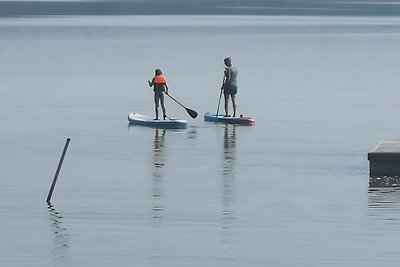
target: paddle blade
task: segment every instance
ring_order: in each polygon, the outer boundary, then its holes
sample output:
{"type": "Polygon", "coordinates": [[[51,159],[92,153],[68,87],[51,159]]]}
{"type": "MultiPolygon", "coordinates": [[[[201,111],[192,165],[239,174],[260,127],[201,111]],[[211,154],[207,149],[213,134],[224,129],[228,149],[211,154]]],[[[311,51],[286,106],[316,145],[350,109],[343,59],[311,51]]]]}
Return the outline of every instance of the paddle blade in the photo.
{"type": "Polygon", "coordinates": [[[188,113],[192,118],[196,118],[198,115],[199,114],[195,111],[187,108],[186,109],[188,113]]]}

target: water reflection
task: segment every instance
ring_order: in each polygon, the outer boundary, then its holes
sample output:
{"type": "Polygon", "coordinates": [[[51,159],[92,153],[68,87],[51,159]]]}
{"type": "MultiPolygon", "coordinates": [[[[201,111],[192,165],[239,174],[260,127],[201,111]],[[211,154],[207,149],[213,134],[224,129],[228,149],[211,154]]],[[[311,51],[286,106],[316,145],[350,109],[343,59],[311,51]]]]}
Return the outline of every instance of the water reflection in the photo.
{"type": "Polygon", "coordinates": [[[370,189],[368,195],[368,216],[372,219],[382,221],[384,221],[389,224],[395,224],[400,227],[400,188],[383,188],[381,189],[370,189]]]}
{"type": "Polygon", "coordinates": [[[190,126],[192,127],[188,127],[187,136],[190,139],[195,139],[197,136],[197,128],[194,126],[190,126]]]}
{"type": "Polygon", "coordinates": [[[224,131],[223,156],[223,161],[222,178],[223,186],[222,203],[223,207],[222,214],[222,227],[225,229],[229,229],[235,218],[234,209],[234,195],[235,191],[234,189],[235,175],[236,153],[236,125],[226,125],[224,131]]]}
{"type": "Polygon", "coordinates": [[[164,146],[166,130],[164,129],[155,129],[154,145],[153,154],[153,190],[152,188],[153,196],[153,219],[159,219],[163,218],[163,209],[162,202],[163,190],[162,192],[163,184],[163,172],[164,172],[163,168],[165,164],[164,146]]]}
{"type": "Polygon", "coordinates": [[[228,175],[233,173],[236,158],[235,154],[236,138],[236,125],[226,125],[224,131],[224,161],[224,165],[223,174],[228,175]]]}
{"type": "Polygon", "coordinates": [[[51,223],[51,230],[54,235],[53,243],[54,243],[52,250],[52,255],[56,266],[58,264],[63,264],[67,263],[68,257],[68,250],[70,242],[69,235],[65,227],[63,227],[62,218],[63,218],[60,214],[51,203],[48,203],[49,218],[51,223]]]}

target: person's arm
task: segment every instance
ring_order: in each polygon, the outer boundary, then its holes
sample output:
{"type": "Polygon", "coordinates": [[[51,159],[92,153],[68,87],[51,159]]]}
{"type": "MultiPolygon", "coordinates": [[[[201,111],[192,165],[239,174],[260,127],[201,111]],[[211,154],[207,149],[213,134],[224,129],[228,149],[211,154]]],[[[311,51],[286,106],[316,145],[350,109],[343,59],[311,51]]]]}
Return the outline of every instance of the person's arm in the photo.
{"type": "Polygon", "coordinates": [[[165,92],[168,96],[168,91],[169,89],[167,83],[165,83],[166,91],[165,92]]]}
{"type": "Polygon", "coordinates": [[[231,70],[230,66],[227,70],[227,77],[225,83],[228,83],[230,81],[231,77],[231,70]]]}
{"type": "Polygon", "coordinates": [[[222,84],[221,89],[222,91],[224,87],[227,82],[229,81],[230,77],[230,69],[228,68],[227,67],[224,71],[223,83],[222,84]]]}
{"type": "Polygon", "coordinates": [[[154,84],[154,77],[151,82],[148,80],[148,83],[151,88],[154,84]]]}

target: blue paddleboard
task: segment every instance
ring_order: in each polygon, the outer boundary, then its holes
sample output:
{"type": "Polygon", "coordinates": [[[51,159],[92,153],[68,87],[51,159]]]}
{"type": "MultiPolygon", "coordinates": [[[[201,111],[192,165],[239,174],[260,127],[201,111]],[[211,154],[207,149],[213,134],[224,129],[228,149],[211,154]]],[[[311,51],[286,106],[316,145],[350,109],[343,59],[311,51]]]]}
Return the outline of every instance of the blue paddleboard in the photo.
{"type": "Polygon", "coordinates": [[[229,124],[233,124],[250,126],[255,124],[255,120],[251,118],[247,117],[243,117],[241,114],[239,117],[225,117],[224,115],[220,114],[217,116],[216,115],[209,112],[206,112],[204,116],[204,120],[206,121],[222,123],[229,124]]]}

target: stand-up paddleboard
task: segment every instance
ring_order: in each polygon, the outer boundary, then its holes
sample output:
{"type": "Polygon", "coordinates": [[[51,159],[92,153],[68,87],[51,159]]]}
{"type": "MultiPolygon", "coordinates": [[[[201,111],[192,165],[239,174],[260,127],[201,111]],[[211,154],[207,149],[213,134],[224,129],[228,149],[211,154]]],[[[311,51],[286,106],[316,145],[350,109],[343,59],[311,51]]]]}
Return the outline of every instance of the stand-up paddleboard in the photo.
{"type": "Polygon", "coordinates": [[[172,119],[160,120],[153,120],[153,118],[143,115],[135,113],[130,113],[128,117],[130,124],[150,127],[157,128],[179,129],[183,129],[187,127],[187,121],[185,120],[172,119]]]}
{"type": "Polygon", "coordinates": [[[225,117],[224,115],[220,114],[217,116],[216,115],[209,112],[206,112],[204,116],[204,120],[206,121],[222,123],[229,124],[233,124],[250,126],[255,124],[255,120],[251,118],[245,117],[244,118],[241,114],[239,117],[225,117]]]}

